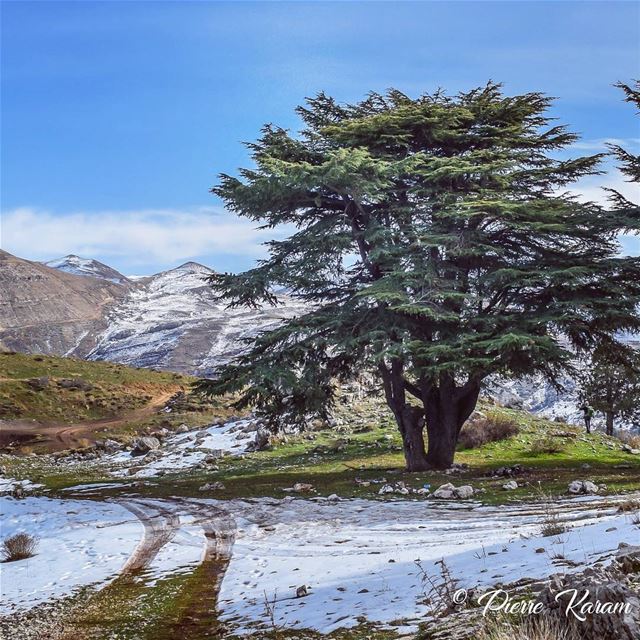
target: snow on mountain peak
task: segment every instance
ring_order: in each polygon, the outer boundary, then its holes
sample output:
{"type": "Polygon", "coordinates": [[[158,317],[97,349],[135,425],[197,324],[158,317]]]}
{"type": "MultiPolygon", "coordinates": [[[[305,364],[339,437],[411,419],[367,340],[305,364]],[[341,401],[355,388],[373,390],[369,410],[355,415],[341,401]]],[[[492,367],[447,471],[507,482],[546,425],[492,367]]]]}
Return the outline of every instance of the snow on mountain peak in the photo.
{"type": "Polygon", "coordinates": [[[105,264],[93,259],[84,258],[70,253],[69,255],[43,263],[47,266],[68,273],[76,275],[92,277],[120,284],[125,284],[129,282],[126,277],[114,269],[105,264]]]}

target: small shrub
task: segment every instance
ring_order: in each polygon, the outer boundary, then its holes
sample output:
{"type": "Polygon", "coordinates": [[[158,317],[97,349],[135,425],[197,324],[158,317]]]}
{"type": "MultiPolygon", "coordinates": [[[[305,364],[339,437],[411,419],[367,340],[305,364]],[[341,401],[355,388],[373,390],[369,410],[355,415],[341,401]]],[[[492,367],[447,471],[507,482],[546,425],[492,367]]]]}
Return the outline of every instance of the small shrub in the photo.
{"type": "Polygon", "coordinates": [[[628,445],[634,449],[640,449],[640,434],[633,434],[627,431],[618,431],[616,434],[617,438],[623,443],[628,445]]]}
{"type": "Polygon", "coordinates": [[[555,454],[564,452],[566,448],[566,444],[558,439],[547,435],[546,437],[535,440],[530,447],[530,453],[535,455],[544,454],[555,454]]]}
{"type": "Polygon", "coordinates": [[[620,504],[618,508],[618,512],[622,513],[633,512],[640,512],[640,501],[635,499],[629,499],[624,501],[620,504]]]}
{"type": "Polygon", "coordinates": [[[469,449],[479,447],[490,442],[500,441],[516,435],[519,431],[519,427],[513,418],[497,412],[491,412],[486,416],[467,422],[460,433],[458,442],[461,449],[469,449]]]}
{"type": "Polygon", "coordinates": [[[563,624],[563,620],[558,618],[548,619],[542,616],[536,616],[514,620],[503,617],[487,621],[484,628],[479,634],[479,640],[578,640],[579,636],[572,630],[563,624]]]}
{"type": "Polygon", "coordinates": [[[10,562],[28,558],[34,556],[38,543],[37,538],[27,533],[18,533],[4,539],[1,546],[0,551],[2,554],[4,562],[10,562]]]}
{"type": "Polygon", "coordinates": [[[543,515],[541,529],[541,535],[545,537],[558,536],[566,532],[567,529],[565,525],[561,520],[559,511],[556,505],[556,499],[550,494],[541,491],[540,494],[543,500],[543,515]]]}

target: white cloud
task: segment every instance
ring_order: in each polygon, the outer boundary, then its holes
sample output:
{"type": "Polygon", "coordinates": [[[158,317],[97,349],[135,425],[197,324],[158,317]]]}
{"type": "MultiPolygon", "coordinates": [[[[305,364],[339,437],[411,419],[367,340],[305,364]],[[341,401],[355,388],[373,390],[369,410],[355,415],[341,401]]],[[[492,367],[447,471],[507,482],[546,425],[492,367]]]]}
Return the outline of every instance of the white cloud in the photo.
{"type": "Polygon", "coordinates": [[[565,150],[569,151],[574,150],[579,150],[601,152],[608,152],[608,145],[617,145],[631,151],[640,146],[640,138],[628,138],[624,139],[614,138],[598,138],[600,139],[581,140],[573,143],[565,150]]]}
{"type": "Polygon", "coordinates": [[[640,186],[636,183],[629,182],[627,178],[617,169],[613,169],[605,175],[599,176],[590,176],[579,181],[570,189],[570,192],[575,194],[580,200],[596,202],[606,206],[608,202],[608,195],[604,188],[605,187],[616,190],[627,198],[634,202],[640,201],[640,186]]]}
{"type": "MultiPolygon", "coordinates": [[[[27,206],[3,212],[0,222],[0,246],[11,253],[31,260],[47,260],[71,253],[126,265],[128,269],[135,270],[137,265],[155,265],[160,268],[190,260],[208,261],[208,257],[215,257],[218,268],[217,258],[227,256],[243,258],[243,263],[267,255],[262,243],[268,240],[282,238],[288,230],[284,228],[259,230],[253,222],[227,212],[223,208],[203,207],[181,210],[153,210],[56,213],[27,206]]],[[[639,185],[628,183],[619,171],[613,169],[605,175],[590,177],[579,182],[571,190],[581,198],[606,204],[607,193],[601,187],[606,186],[616,189],[633,201],[640,201],[639,185]]],[[[638,239],[627,240],[627,248],[637,253],[638,239]]]]}
{"type": "Polygon", "coordinates": [[[0,246],[11,253],[34,260],[43,260],[71,253],[89,257],[121,258],[131,265],[156,263],[165,265],[209,255],[233,255],[253,258],[262,256],[266,253],[261,245],[264,241],[283,234],[273,230],[257,230],[255,223],[228,213],[222,209],[206,207],[186,210],[157,210],[54,213],[50,211],[26,207],[3,212],[0,227],[0,246]]]}

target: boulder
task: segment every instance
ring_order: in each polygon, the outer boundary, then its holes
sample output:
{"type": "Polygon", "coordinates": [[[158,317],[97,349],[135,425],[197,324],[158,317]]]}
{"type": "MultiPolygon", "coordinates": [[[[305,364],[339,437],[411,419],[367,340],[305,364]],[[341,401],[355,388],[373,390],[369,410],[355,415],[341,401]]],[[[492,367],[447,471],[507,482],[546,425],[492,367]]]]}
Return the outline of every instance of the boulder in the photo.
{"type": "Polygon", "coordinates": [[[596,494],[600,491],[597,485],[590,481],[575,480],[568,484],[568,492],[573,495],[596,494]]]}
{"type": "Polygon", "coordinates": [[[146,436],[138,438],[134,441],[133,448],[131,454],[135,456],[145,455],[151,451],[155,450],[160,448],[160,441],[156,438],[152,436],[146,436]]]}
{"type": "Polygon", "coordinates": [[[459,499],[468,499],[472,497],[474,493],[473,487],[469,485],[462,485],[464,486],[457,487],[454,491],[455,497],[459,499]]]}
{"type": "Polygon", "coordinates": [[[247,451],[261,451],[267,449],[270,445],[271,435],[269,431],[263,428],[258,428],[258,430],[256,431],[254,440],[247,447],[247,451]]]}
{"type": "Polygon", "coordinates": [[[505,490],[514,490],[518,488],[518,483],[514,480],[512,480],[502,485],[502,489],[505,490]]]}
{"type": "Polygon", "coordinates": [[[539,595],[537,601],[542,603],[545,613],[545,622],[555,622],[561,628],[566,628],[568,634],[574,634],[584,640],[637,640],[640,636],[640,594],[632,586],[628,578],[614,567],[607,569],[600,567],[592,567],[580,574],[553,575],[550,583],[539,595]]]}
{"type": "Polygon", "coordinates": [[[474,493],[473,487],[469,485],[464,485],[457,487],[450,483],[442,485],[432,494],[434,498],[443,499],[467,499],[472,497],[474,493]]]}
{"type": "Polygon", "coordinates": [[[434,498],[443,499],[451,499],[455,498],[454,492],[455,488],[453,484],[449,483],[445,483],[447,484],[442,485],[432,494],[434,498]]]}
{"type": "Polygon", "coordinates": [[[32,390],[39,391],[45,390],[49,385],[49,376],[43,376],[41,377],[33,378],[26,381],[26,385],[30,387],[32,390]]]}
{"type": "Polygon", "coordinates": [[[114,453],[122,449],[123,445],[115,440],[110,439],[106,439],[102,444],[102,448],[108,453],[114,453]]]}

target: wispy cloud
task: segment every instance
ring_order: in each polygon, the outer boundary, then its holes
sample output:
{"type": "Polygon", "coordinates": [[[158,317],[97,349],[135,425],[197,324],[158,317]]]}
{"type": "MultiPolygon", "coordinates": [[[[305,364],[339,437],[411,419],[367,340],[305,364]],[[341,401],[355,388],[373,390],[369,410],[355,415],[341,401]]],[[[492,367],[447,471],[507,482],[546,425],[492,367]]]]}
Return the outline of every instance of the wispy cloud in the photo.
{"type": "Polygon", "coordinates": [[[262,243],[283,233],[272,230],[257,230],[255,224],[220,209],[204,207],[186,210],[156,210],[55,213],[50,211],[24,207],[3,212],[0,227],[0,243],[3,249],[19,256],[35,260],[43,260],[70,253],[91,257],[120,259],[131,266],[153,264],[162,265],[214,255],[239,256],[256,258],[265,254],[262,243]]]}
{"type": "Polygon", "coordinates": [[[583,140],[577,141],[569,146],[567,151],[576,150],[587,151],[604,152],[608,151],[608,145],[617,145],[629,150],[632,150],[640,148],[640,138],[627,138],[623,139],[617,138],[597,138],[599,139],[583,140]]]}

